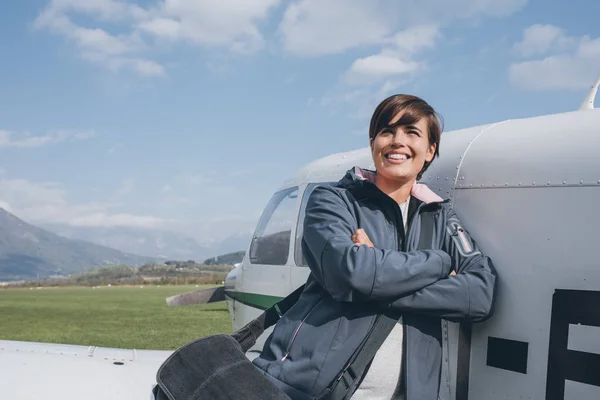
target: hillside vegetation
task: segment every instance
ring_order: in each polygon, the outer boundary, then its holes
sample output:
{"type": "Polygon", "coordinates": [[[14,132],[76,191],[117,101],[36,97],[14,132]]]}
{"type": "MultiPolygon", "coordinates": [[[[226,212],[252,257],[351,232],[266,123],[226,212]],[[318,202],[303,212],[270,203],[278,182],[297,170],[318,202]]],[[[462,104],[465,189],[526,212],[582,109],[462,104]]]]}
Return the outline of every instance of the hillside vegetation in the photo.
{"type": "Polygon", "coordinates": [[[191,261],[168,261],[163,264],[147,263],[139,267],[124,265],[95,268],[85,272],[64,277],[51,277],[17,281],[1,286],[7,288],[17,286],[33,287],[38,286],[108,286],[128,285],[207,284],[222,284],[228,272],[232,270],[233,265],[217,264],[209,265],[196,263],[191,261]]]}
{"type": "Polygon", "coordinates": [[[207,265],[214,264],[229,264],[231,265],[242,262],[246,251],[238,251],[234,252],[207,259],[202,263],[207,265]]]}

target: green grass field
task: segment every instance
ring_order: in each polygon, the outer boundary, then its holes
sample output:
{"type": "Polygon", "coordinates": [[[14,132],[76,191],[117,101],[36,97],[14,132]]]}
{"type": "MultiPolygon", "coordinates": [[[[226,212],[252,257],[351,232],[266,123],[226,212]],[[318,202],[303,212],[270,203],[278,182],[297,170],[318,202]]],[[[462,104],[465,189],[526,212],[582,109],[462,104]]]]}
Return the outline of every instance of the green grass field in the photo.
{"type": "Polygon", "coordinates": [[[100,346],[106,347],[167,350],[174,349],[196,338],[217,333],[231,333],[231,323],[225,302],[194,306],[176,307],[167,307],[165,297],[197,289],[195,285],[185,286],[103,287],[95,288],[79,287],[30,289],[26,288],[0,290],[0,339],[100,346]]]}

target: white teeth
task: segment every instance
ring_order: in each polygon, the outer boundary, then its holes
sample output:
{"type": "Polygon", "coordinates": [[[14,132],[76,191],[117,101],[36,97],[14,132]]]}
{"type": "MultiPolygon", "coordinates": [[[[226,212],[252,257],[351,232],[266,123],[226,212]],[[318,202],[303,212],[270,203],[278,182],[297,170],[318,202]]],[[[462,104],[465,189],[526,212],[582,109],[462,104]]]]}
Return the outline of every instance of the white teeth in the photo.
{"type": "Polygon", "coordinates": [[[406,160],[408,157],[404,154],[388,154],[388,158],[392,159],[401,160],[406,160]]]}

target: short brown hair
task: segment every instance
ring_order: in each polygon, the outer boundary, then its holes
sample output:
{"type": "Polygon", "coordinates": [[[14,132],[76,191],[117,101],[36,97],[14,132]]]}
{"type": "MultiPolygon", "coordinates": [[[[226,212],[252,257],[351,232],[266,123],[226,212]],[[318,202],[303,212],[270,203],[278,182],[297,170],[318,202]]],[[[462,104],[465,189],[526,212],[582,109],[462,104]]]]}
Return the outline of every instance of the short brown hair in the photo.
{"type": "Polygon", "coordinates": [[[412,125],[416,123],[422,118],[426,118],[429,132],[428,137],[430,145],[435,144],[436,146],[434,156],[431,162],[426,162],[417,177],[419,181],[423,174],[427,169],[435,157],[439,157],[439,151],[441,135],[443,128],[443,124],[441,116],[426,102],[422,99],[416,96],[403,94],[397,94],[389,97],[382,101],[376,108],[371,119],[369,131],[369,137],[372,141],[382,130],[402,126],[412,125]],[[390,122],[401,112],[403,112],[402,117],[395,123],[390,126],[390,122]]]}

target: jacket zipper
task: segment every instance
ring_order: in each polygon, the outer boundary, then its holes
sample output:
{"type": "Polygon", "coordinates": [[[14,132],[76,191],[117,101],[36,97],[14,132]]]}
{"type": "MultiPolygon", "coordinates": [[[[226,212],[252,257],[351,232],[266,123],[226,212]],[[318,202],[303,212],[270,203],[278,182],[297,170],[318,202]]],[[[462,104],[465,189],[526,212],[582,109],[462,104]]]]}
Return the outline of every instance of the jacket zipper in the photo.
{"type": "Polygon", "coordinates": [[[469,253],[473,251],[473,249],[468,241],[464,232],[464,229],[459,225],[456,226],[456,231],[458,235],[458,236],[462,243],[467,253],[469,253]]]}
{"type": "Polygon", "coordinates": [[[454,221],[452,221],[450,226],[447,228],[447,232],[452,236],[455,243],[461,252],[467,254],[471,253],[475,250],[468,239],[464,229],[461,225],[454,221]],[[457,242],[455,238],[458,238],[458,242],[457,242]]]}
{"type": "Polygon", "coordinates": [[[303,319],[298,326],[295,331],[290,342],[287,347],[285,355],[282,357],[281,361],[282,361],[286,360],[289,355],[291,348],[291,347],[294,342],[299,331],[305,320],[306,319],[303,319]]]}
{"type": "Polygon", "coordinates": [[[313,306],[309,312],[301,321],[295,330],[290,341],[290,342],[287,347],[285,355],[282,357],[281,361],[285,361],[288,357],[290,353],[291,349],[292,346],[296,339],[300,329],[309,316],[311,315],[314,310],[321,301],[320,299],[314,306],[313,306]]]}
{"type": "MultiPolygon", "coordinates": [[[[409,356],[409,350],[407,344],[407,333],[406,324],[403,322],[402,327],[403,332],[402,349],[403,354],[402,361],[401,374],[400,378],[404,381],[403,390],[408,393],[407,365],[407,360],[409,356]]],[[[415,211],[411,219],[408,224],[408,228],[405,235],[404,245],[402,249],[404,252],[408,251],[409,236],[411,237],[413,236],[409,234],[414,230],[414,221],[420,214],[421,210],[425,204],[421,203],[415,211]]]]}

